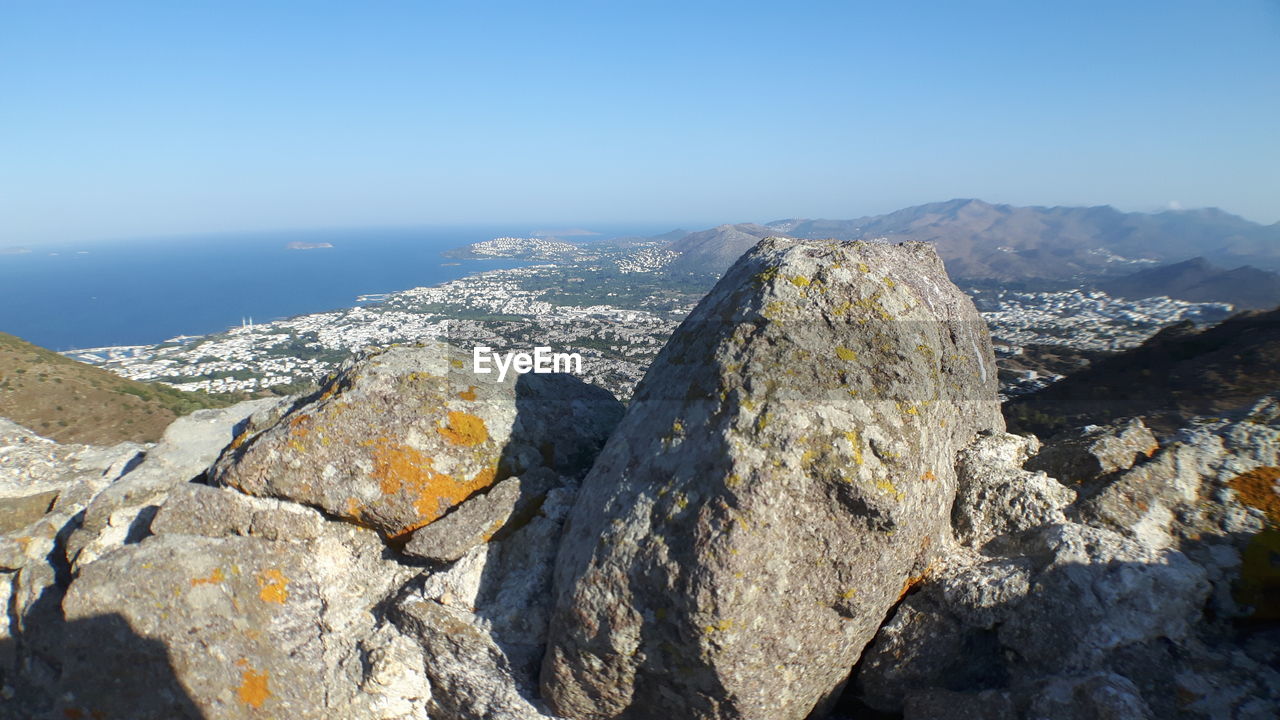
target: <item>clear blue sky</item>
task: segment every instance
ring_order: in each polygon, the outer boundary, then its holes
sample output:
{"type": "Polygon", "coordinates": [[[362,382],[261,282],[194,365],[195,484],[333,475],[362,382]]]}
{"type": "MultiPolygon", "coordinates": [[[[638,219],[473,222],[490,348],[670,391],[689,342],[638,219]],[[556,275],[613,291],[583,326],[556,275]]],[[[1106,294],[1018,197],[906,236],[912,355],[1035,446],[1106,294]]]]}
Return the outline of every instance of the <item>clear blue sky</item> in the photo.
{"type": "Polygon", "coordinates": [[[1129,211],[1214,205],[1267,224],[1280,220],[1280,4],[1276,0],[864,3],[640,2],[168,2],[0,0],[0,246],[48,241],[252,229],[511,222],[588,224],[631,221],[709,224],[799,216],[847,218],[958,196],[1021,204],[1112,204],[1129,211]]]}

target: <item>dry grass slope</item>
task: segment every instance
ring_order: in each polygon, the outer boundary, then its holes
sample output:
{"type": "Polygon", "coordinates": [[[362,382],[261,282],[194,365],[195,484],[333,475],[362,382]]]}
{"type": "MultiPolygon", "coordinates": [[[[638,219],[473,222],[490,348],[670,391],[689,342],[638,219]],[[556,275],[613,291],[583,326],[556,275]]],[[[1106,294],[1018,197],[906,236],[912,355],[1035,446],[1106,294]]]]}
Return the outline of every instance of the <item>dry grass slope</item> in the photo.
{"type": "Polygon", "coordinates": [[[243,398],[182,392],[166,386],[128,380],[98,368],[78,362],[5,333],[0,333],[0,414],[56,441],[108,445],[123,441],[148,442],[158,440],[166,426],[175,418],[200,408],[225,406],[243,398]]]}

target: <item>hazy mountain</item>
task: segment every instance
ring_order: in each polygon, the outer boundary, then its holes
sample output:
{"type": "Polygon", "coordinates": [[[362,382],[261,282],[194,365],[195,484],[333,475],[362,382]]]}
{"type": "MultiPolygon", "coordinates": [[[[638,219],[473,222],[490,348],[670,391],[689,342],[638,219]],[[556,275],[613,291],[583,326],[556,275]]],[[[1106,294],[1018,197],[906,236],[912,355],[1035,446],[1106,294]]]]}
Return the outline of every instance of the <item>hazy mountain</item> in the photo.
{"type": "Polygon", "coordinates": [[[1240,309],[1269,309],[1280,305],[1280,274],[1266,271],[1250,266],[1243,266],[1230,270],[1217,267],[1201,256],[1180,263],[1152,268],[1099,284],[1100,289],[1114,296],[1133,298],[1164,296],[1195,302],[1228,302],[1240,309]]]}
{"type": "Polygon", "coordinates": [[[1176,262],[1199,256],[1230,266],[1246,263],[1266,269],[1280,269],[1280,224],[1264,226],[1216,209],[1169,211],[1154,214],[1121,212],[1111,207],[1022,207],[995,205],[969,198],[905,208],[892,213],[849,220],[789,219],[759,225],[733,225],[693,234],[673,244],[670,248],[688,254],[680,263],[681,269],[721,272],[762,233],[802,238],[883,239],[894,242],[914,240],[934,243],[954,278],[969,280],[1070,280],[1119,275],[1154,264],[1176,262]]]}
{"type": "Polygon", "coordinates": [[[682,255],[669,267],[675,273],[722,273],[741,255],[764,237],[783,234],[769,227],[748,223],[730,225],[726,224],[707,230],[688,234],[673,243],[667,248],[682,255]]]}
{"type": "Polygon", "coordinates": [[[0,414],[44,436],[58,441],[107,445],[127,440],[142,442],[156,441],[176,417],[204,407],[221,407],[243,398],[217,397],[199,393],[186,393],[167,386],[132,381],[37,346],[5,333],[0,333],[0,414]]]}

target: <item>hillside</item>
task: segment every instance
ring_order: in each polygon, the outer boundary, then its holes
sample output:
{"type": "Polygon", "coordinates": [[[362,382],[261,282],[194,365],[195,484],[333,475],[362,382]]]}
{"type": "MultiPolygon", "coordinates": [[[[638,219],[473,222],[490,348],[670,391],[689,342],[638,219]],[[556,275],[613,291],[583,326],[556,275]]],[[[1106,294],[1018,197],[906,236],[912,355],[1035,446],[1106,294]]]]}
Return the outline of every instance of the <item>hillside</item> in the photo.
{"type": "Polygon", "coordinates": [[[183,392],[160,384],[148,384],[124,379],[104,370],[78,362],[0,331],[0,414],[56,441],[108,445],[123,441],[150,442],[158,440],[166,427],[177,417],[201,408],[226,406],[242,399],[183,392]]]}
{"type": "Polygon", "coordinates": [[[1154,429],[1168,431],[1186,424],[1192,416],[1214,416],[1244,409],[1260,396],[1280,388],[1280,367],[1274,360],[1280,353],[1280,311],[1241,313],[1209,329],[1198,331],[1188,322],[1168,327],[1135,349],[1095,361],[1092,365],[1037,393],[1010,401],[1004,410],[1011,432],[1030,432],[1043,436],[1071,427],[1105,423],[1128,416],[1142,416],[1154,429]]]}
{"type": "Polygon", "coordinates": [[[920,241],[932,243],[943,258],[951,277],[960,280],[1038,280],[1059,281],[1122,275],[1155,263],[1179,262],[1199,255],[1226,266],[1249,264],[1265,269],[1280,269],[1280,224],[1264,226],[1216,209],[1168,211],[1154,214],[1121,212],[1111,207],[1020,207],[992,204],[973,199],[959,199],[905,208],[891,213],[848,220],[790,219],[759,225],[724,226],[685,237],[669,247],[684,254],[678,264],[683,269],[719,273],[759,238],[769,234],[799,238],[872,239],[883,238],[893,242],[920,241]]]}
{"type": "Polygon", "coordinates": [[[690,233],[672,243],[667,249],[681,254],[670,267],[674,273],[721,273],[737,260],[740,255],[764,238],[777,233],[769,227],[749,223],[723,225],[707,230],[690,233]]]}
{"type": "Polygon", "coordinates": [[[1274,308],[1280,304],[1280,274],[1263,270],[1250,266],[1243,266],[1230,270],[1218,267],[1201,256],[1183,262],[1143,270],[1131,275],[1101,283],[1098,287],[1109,294],[1117,297],[1138,298],[1162,296],[1195,302],[1225,302],[1233,304],[1239,310],[1274,308]]]}

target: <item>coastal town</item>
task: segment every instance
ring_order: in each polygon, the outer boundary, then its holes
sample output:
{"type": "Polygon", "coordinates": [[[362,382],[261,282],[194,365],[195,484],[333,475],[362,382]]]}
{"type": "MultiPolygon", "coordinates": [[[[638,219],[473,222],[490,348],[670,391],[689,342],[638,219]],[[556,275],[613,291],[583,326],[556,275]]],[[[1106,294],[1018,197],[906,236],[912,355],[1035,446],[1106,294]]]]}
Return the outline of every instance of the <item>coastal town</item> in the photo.
{"type": "MultiPolygon", "coordinates": [[[[592,242],[589,247],[543,238],[498,238],[461,248],[454,257],[495,257],[540,261],[521,268],[483,271],[444,284],[358,298],[355,307],[236,327],[211,335],[177,337],[156,345],[81,349],[65,354],[135,380],[162,382],[183,390],[213,393],[298,392],[313,386],[363,348],[442,339],[466,348],[481,345],[503,350],[550,346],[554,351],[579,353],[583,359],[581,377],[626,400],[669,335],[710,285],[674,280],[662,271],[677,255],[655,242],[592,242]]],[[[1180,321],[1213,322],[1228,315],[1232,306],[1221,303],[1194,303],[1164,298],[1118,299],[1096,290],[1029,292],[968,288],[990,326],[1000,357],[1017,357],[1025,345],[1057,345],[1092,351],[1118,351],[1137,345],[1163,327],[1180,321]]],[[[1040,388],[1060,377],[1023,370],[1009,376],[1009,395],[1040,388]]]]}

